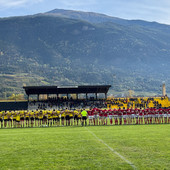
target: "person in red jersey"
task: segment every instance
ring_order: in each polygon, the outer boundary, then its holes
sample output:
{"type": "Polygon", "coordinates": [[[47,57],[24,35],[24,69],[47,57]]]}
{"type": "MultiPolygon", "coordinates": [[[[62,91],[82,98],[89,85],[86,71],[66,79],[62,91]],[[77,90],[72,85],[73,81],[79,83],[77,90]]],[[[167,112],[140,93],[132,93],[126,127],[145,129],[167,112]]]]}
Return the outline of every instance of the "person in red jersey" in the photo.
{"type": "Polygon", "coordinates": [[[139,124],[143,124],[143,116],[144,110],[140,110],[139,113],[139,124]]]}
{"type": "Polygon", "coordinates": [[[147,124],[148,114],[147,110],[145,110],[144,115],[144,123],[147,124]]]}
{"type": "Polygon", "coordinates": [[[113,116],[114,114],[115,125],[118,125],[118,111],[116,110],[114,110],[113,116]]]}
{"type": "Polygon", "coordinates": [[[113,113],[111,109],[109,109],[108,112],[109,119],[110,121],[110,125],[114,124],[113,123],[113,113]]]}
{"type": "Polygon", "coordinates": [[[128,124],[132,124],[131,114],[132,114],[130,110],[128,108],[127,113],[127,122],[128,124]]]}
{"type": "Polygon", "coordinates": [[[170,125],[170,108],[168,111],[168,122],[170,125]]]}
{"type": "Polygon", "coordinates": [[[159,112],[159,123],[163,123],[163,111],[162,108],[159,112]]]}
{"type": "Polygon", "coordinates": [[[147,124],[151,123],[150,122],[150,110],[148,108],[146,112],[147,114],[147,124]]]}
{"type": "Polygon", "coordinates": [[[107,125],[107,123],[108,113],[106,109],[104,111],[103,109],[104,116],[104,120],[103,124],[106,125],[107,125]]]}
{"type": "Polygon", "coordinates": [[[91,114],[93,117],[93,125],[95,125],[95,110],[93,109],[91,110],[91,114]]]}
{"type": "Polygon", "coordinates": [[[148,119],[149,122],[147,123],[152,124],[152,116],[153,118],[152,110],[150,110],[148,114],[149,120],[148,119]]]}
{"type": "Polygon", "coordinates": [[[135,109],[135,114],[136,124],[139,124],[139,110],[137,109],[135,109]]]}
{"type": "Polygon", "coordinates": [[[164,111],[163,117],[165,125],[166,123],[167,125],[168,115],[168,110],[166,108],[164,111]]]}
{"type": "Polygon", "coordinates": [[[156,123],[155,122],[155,109],[153,109],[152,112],[152,124],[156,123]]]}
{"type": "Polygon", "coordinates": [[[123,117],[124,125],[128,124],[127,123],[127,111],[125,109],[123,112],[123,117]]]}
{"type": "Polygon", "coordinates": [[[119,108],[118,113],[119,125],[122,125],[122,112],[119,108]]]}
{"type": "Polygon", "coordinates": [[[103,125],[103,110],[99,110],[99,125],[103,125]]]}
{"type": "Polygon", "coordinates": [[[92,110],[89,110],[88,112],[89,124],[90,125],[92,125],[94,116],[92,114],[92,110]]]}
{"type": "Polygon", "coordinates": [[[152,109],[151,114],[152,120],[151,118],[151,123],[154,124],[155,122],[155,109],[152,109]]]}
{"type": "Polygon", "coordinates": [[[95,108],[93,109],[94,117],[94,125],[98,125],[98,119],[99,109],[95,108]]]}
{"type": "Polygon", "coordinates": [[[91,110],[91,113],[93,125],[96,123],[94,123],[95,119],[94,116],[94,112],[95,111],[91,110]]]}
{"type": "Polygon", "coordinates": [[[132,124],[135,124],[135,119],[136,117],[135,112],[132,108],[131,110],[131,116],[132,124]]]}
{"type": "Polygon", "coordinates": [[[155,110],[155,123],[158,124],[159,122],[159,110],[155,110]]]}
{"type": "Polygon", "coordinates": [[[156,124],[156,118],[157,114],[156,116],[157,112],[157,109],[154,109],[153,114],[153,123],[156,124]]]}

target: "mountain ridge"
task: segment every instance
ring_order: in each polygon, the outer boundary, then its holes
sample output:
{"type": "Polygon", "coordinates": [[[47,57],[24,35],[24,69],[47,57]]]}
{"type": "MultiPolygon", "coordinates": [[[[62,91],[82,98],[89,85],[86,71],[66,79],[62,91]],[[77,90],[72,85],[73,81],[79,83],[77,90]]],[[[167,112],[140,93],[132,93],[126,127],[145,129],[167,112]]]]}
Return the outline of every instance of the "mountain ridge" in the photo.
{"type": "Polygon", "coordinates": [[[146,21],[138,19],[124,19],[117,17],[115,17],[104,14],[93,12],[88,12],[72,10],[58,9],[56,9],[43,13],[40,14],[47,15],[59,16],[66,17],[74,19],[80,19],[93,23],[109,22],[113,22],[118,24],[129,25],[139,24],[144,26],[149,25],[164,26],[170,26],[170,25],[166,24],[159,23],[155,21],[146,21]],[[89,16],[92,19],[88,19],[89,16]]]}
{"type": "MultiPolygon", "coordinates": [[[[23,93],[22,88],[23,84],[30,85],[49,85],[100,84],[112,84],[112,91],[122,93],[131,89],[137,92],[147,92],[156,94],[160,94],[160,85],[164,80],[168,83],[167,87],[169,88],[170,79],[168,75],[170,61],[169,57],[170,53],[170,26],[157,23],[150,23],[143,21],[133,21],[136,23],[131,25],[132,21],[127,20],[125,24],[121,24],[116,17],[118,23],[112,22],[100,22],[96,23],[81,19],[71,18],[60,16],[52,15],[47,13],[28,16],[0,19],[0,74],[1,86],[0,97],[8,96],[12,93],[23,93]]],[[[77,11],[73,13],[75,15],[77,11]]]]}

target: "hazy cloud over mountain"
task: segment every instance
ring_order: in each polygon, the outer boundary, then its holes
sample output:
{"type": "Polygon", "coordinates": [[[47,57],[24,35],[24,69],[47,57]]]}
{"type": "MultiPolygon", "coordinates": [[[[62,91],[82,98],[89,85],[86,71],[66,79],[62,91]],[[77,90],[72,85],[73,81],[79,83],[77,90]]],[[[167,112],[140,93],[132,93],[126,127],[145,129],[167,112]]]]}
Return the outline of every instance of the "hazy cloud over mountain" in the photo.
{"type": "Polygon", "coordinates": [[[27,4],[30,5],[37,3],[39,3],[43,1],[44,0],[14,0],[16,1],[12,0],[0,0],[0,6],[3,7],[9,7],[7,8],[14,7],[19,7],[27,4]]]}

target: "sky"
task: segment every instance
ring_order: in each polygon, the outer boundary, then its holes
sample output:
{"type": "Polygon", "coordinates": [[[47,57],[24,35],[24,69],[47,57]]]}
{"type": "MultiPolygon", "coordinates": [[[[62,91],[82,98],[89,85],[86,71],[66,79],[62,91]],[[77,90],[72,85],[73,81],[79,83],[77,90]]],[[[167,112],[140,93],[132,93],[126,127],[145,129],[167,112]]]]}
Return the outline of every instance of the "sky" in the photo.
{"type": "Polygon", "coordinates": [[[22,16],[35,14],[47,12],[57,8],[60,9],[78,10],[80,11],[93,12],[102,13],[110,16],[117,17],[125,19],[139,19],[147,21],[154,21],[170,25],[170,0],[0,0],[0,17],[22,16]]]}

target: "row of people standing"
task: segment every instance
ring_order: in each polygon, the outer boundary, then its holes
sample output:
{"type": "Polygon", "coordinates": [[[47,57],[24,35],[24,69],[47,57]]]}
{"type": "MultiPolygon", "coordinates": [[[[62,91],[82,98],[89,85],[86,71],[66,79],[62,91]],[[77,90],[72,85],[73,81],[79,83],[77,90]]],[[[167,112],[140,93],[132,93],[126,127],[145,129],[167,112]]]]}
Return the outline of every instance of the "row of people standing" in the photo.
{"type": "Polygon", "coordinates": [[[0,116],[1,128],[3,127],[7,128],[6,127],[12,128],[10,127],[31,127],[50,126],[69,125],[73,125],[73,117],[74,119],[74,124],[76,124],[76,122],[78,126],[79,121],[81,118],[81,110],[67,110],[69,109],[61,110],[40,110],[36,109],[38,110],[33,110],[27,111],[29,110],[10,111],[0,111],[0,116]]]}
{"type": "Polygon", "coordinates": [[[29,110],[11,111],[0,111],[0,116],[1,128],[6,127],[12,128],[13,127],[29,127],[52,126],[71,126],[76,125],[76,126],[84,124],[85,125],[106,125],[139,124],[149,124],[170,123],[170,109],[146,109],[142,110],[138,109],[131,109],[123,110],[117,109],[119,110],[113,109],[102,109],[96,108],[85,110],[78,109],[70,110],[67,109],[63,110],[33,110],[27,111],[29,110]],[[88,117],[88,121],[87,123],[87,119],[88,117]]]}
{"type": "Polygon", "coordinates": [[[152,108],[148,109],[125,109],[127,110],[115,109],[102,109],[94,108],[96,109],[89,110],[88,113],[89,124],[98,125],[107,125],[108,123],[108,117],[110,121],[109,122],[110,125],[114,124],[115,125],[120,125],[125,124],[123,125],[130,124],[155,124],[166,123],[170,123],[170,109],[156,109],[152,108]]]}

